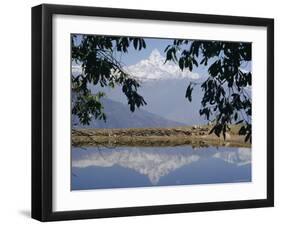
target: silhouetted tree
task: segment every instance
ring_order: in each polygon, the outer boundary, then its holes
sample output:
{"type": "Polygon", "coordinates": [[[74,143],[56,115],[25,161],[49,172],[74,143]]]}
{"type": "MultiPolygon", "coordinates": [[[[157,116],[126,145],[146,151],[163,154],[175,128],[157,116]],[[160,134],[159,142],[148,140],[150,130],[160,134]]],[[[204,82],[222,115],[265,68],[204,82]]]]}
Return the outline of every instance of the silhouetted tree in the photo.
{"type": "Polygon", "coordinates": [[[135,108],[146,104],[146,103],[142,96],[138,94],[137,90],[140,85],[133,77],[123,70],[123,66],[116,56],[116,53],[126,53],[131,43],[135,50],[141,50],[146,47],[144,39],[140,38],[119,37],[103,36],[75,35],[71,35],[72,49],[72,62],[82,66],[82,73],[77,75],[72,72],[72,89],[73,93],[72,104],[72,114],[77,115],[82,124],[89,124],[91,117],[106,120],[106,116],[103,111],[103,107],[100,100],[105,94],[101,92],[92,93],[89,86],[98,84],[102,87],[107,86],[113,87],[117,85],[121,86],[124,94],[126,95],[130,109],[133,112],[135,108]]]}
{"type": "MultiPolygon", "coordinates": [[[[195,86],[201,86],[204,95],[201,102],[201,107],[199,114],[205,116],[207,120],[212,121],[214,125],[210,133],[214,133],[218,136],[222,135],[225,137],[230,125],[234,123],[242,125],[239,131],[239,135],[245,135],[245,141],[251,141],[251,95],[247,92],[247,88],[251,86],[252,78],[251,72],[242,71],[242,65],[251,61],[251,43],[215,41],[207,41],[173,40],[173,45],[168,45],[165,50],[166,54],[166,61],[172,61],[176,63],[181,70],[187,69],[191,71],[200,65],[207,67],[209,75],[205,81],[201,83],[190,82],[187,87],[185,96],[191,103],[192,99],[192,92],[195,86]]],[[[123,70],[123,66],[118,58],[118,54],[127,53],[131,44],[135,50],[141,50],[147,47],[145,41],[141,38],[107,36],[71,35],[72,47],[72,62],[82,66],[82,73],[78,74],[72,74],[72,89],[73,93],[72,104],[72,113],[78,116],[81,124],[89,124],[91,117],[106,120],[106,116],[103,111],[103,107],[100,100],[105,94],[102,92],[92,92],[89,86],[98,84],[102,87],[107,86],[114,87],[117,85],[122,87],[122,91],[126,96],[132,113],[136,108],[146,104],[142,96],[138,94],[138,88],[140,85],[136,79],[132,76],[123,70]]]]}
{"type": "Polygon", "coordinates": [[[183,40],[174,40],[172,45],[167,46],[165,50],[166,54],[166,61],[173,61],[178,64],[181,70],[188,69],[191,71],[196,67],[203,65],[208,68],[209,75],[205,81],[199,84],[194,82],[190,82],[186,90],[186,98],[192,102],[192,92],[195,86],[200,85],[204,94],[201,103],[200,115],[204,115],[210,121],[215,123],[210,133],[215,133],[218,137],[222,134],[225,139],[226,131],[230,129],[229,125],[234,123],[242,125],[239,131],[239,135],[245,135],[245,141],[251,141],[251,136],[252,132],[251,125],[252,104],[251,95],[247,92],[247,88],[251,86],[252,82],[252,73],[242,69],[243,65],[248,63],[252,60],[251,43],[239,42],[211,41],[183,40]]]}

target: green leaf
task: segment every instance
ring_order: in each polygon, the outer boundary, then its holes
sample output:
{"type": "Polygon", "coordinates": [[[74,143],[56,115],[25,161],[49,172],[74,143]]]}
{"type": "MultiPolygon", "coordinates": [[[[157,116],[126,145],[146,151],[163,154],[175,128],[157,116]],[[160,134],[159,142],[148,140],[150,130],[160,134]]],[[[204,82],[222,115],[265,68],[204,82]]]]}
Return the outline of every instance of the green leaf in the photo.
{"type": "Polygon", "coordinates": [[[187,86],[185,97],[188,98],[189,102],[193,101],[192,100],[192,94],[193,88],[190,83],[188,87],[187,86]]]}
{"type": "Polygon", "coordinates": [[[246,142],[251,138],[251,134],[249,133],[248,133],[245,138],[245,142],[246,142]]]}
{"type": "Polygon", "coordinates": [[[137,49],[138,43],[138,39],[135,38],[133,41],[134,48],[137,49]]]}
{"type": "Polygon", "coordinates": [[[236,125],[240,124],[245,120],[238,120],[240,121],[236,122],[236,125]]]}
{"type": "Polygon", "coordinates": [[[184,59],[182,58],[180,58],[179,62],[179,66],[182,71],[183,71],[184,67],[184,59]]]}

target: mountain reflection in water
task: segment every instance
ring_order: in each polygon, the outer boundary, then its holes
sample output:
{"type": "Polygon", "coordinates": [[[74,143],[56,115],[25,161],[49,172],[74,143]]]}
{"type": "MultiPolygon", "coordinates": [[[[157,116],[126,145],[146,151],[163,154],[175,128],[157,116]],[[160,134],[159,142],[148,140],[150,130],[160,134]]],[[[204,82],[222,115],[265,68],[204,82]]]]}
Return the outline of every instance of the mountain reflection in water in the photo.
{"type": "Polygon", "coordinates": [[[87,148],[75,147],[72,148],[72,190],[107,188],[118,188],[137,187],[156,186],[179,185],[222,183],[245,182],[251,182],[251,149],[247,148],[210,147],[193,149],[191,146],[179,146],[175,147],[118,147],[114,148],[96,147],[85,147],[87,148]]]}

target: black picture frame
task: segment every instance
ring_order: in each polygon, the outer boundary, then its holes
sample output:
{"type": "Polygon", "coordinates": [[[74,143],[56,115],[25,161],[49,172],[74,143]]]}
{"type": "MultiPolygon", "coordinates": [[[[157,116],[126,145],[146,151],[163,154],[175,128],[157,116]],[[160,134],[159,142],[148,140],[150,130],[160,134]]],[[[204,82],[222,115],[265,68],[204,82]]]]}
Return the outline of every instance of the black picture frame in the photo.
{"type": "Polygon", "coordinates": [[[118,217],[127,216],[159,214],[202,211],[238,209],[247,208],[268,207],[274,206],[274,19],[230,16],[209,15],[169,12],[136,10],[126,9],[89,7],[77,6],[55,5],[43,4],[32,8],[32,218],[42,221],[71,220],[76,219],[118,217]],[[168,205],[101,209],[64,211],[55,213],[52,209],[52,111],[52,100],[53,96],[52,91],[52,17],[56,14],[89,16],[154,20],[220,24],[227,25],[244,25],[251,26],[266,27],[267,31],[267,173],[267,198],[265,199],[218,202],[187,204],[172,204],[168,205]]]}

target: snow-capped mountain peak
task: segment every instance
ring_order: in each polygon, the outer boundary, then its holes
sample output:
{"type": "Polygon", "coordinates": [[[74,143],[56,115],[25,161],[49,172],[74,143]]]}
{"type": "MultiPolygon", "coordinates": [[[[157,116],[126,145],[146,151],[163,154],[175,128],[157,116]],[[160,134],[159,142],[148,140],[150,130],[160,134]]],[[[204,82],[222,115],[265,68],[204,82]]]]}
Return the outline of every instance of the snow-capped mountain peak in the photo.
{"type": "Polygon", "coordinates": [[[180,69],[178,65],[173,62],[166,62],[165,64],[165,57],[161,55],[159,51],[155,48],[151,53],[149,57],[140,61],[136,64],[125,67],[125,70],[134,77],[142,81],[155,80],[178,79],[188,78],[191,79],[199,79],[200,77],[201,76],[197,73],[191,72],[190,71],[186,69],[182,71],[180,69]]]}
{"type": "MultiPolygon", "coordinates": [[[[134,78],[141,81],[165,80],[174,79],[182,79],[187,78],[193,80],[199,79],[201,77],[198,73],[190,72],[187,68],[181,71],[179,67],[176,63],[170,61],[165,63],[165,57],[161,55],[158,49],[154,49],[150,54],[148,58],[141,60],[133,65],[125,66],[123,69],[134,78]]],[[[72,73],[74,76],[83,73],[82,70],[81,65],[75,64],[72,67],[72,73]]]]}

